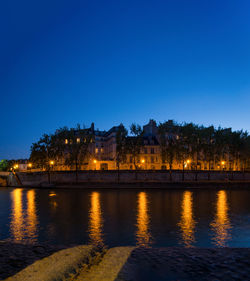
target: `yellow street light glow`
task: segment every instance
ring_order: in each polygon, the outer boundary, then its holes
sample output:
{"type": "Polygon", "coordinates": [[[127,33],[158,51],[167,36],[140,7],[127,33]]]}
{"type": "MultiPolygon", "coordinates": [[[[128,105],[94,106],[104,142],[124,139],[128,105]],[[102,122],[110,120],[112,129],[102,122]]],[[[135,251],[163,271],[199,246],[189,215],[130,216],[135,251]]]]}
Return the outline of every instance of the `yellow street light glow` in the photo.
{"type": "Polygon", "coordinates": [[[28,163],[28,167],[31,168],[32,167],[32,163],[28,163]]]}
{"type": "Polygon", "coordinates": [[[224,165],[225,165],[225,161],[221,161],[221,164],[224,165]]]}
{"type": "Polygon", "coordinates": [[[191,161],[189,158],[187,161],[187,163],[188,165],[191,161]]]}
{"type": "Polygon", "coordinates": [[[141,163],[145,163],[145,159],[143,159],[142,158],[141,163]]]}
{"type": "Polygon", "coordinates": [[[98,162],[95,160],[92,161],[96,164],[98,162]]]}
{"type": "Polygon", "coordinates": [[[17,163],[15,166],[14,164],[14,169],[19,169],[17,168],[19,167],[17,163]]]}
{"type": "Polygon", "coordinates": [[[56,193],[52,192],[48,195],[51,197],[57,196],[56,195],[56,193]]]}
{"type": "Polygon", "coordinates": [[[50,165],[54,165],[54,161],[52,159],[50,162],[50,165]]]}

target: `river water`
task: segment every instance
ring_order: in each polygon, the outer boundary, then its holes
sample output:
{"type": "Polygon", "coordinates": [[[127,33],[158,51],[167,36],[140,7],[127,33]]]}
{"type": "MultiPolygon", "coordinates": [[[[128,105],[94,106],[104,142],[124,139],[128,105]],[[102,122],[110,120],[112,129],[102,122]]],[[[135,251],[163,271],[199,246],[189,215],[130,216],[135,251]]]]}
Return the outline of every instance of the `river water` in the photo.
{"type": "Polygon", "coordinates": [[[166,190],[154,189],[146,190],[130,189],[116,190],[112,189],[108,190],[94,189],[85,190],[81,189],[63,189],[49,190],[18,188],[14,189],[0,189],[0,240],[7,239],[18,242],[45,242],[63,245],[82,244],[90,243],[110,246],[135,245],[154,247],[176,246],[185,247],[250,247],[250,191],[242,189],[238,190],[226,190],[222,189],[212,190],[166,190]]]}

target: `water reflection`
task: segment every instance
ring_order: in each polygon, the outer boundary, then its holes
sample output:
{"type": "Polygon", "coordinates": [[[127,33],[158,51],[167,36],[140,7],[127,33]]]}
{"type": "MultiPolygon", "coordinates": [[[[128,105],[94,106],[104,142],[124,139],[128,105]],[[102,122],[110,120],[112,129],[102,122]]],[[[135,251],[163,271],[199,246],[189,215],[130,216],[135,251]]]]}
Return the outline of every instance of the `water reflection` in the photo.
{"type": "Polygon", "coordinates": [[[37,239],[37,235],[38,221],[36,213],[35,192],[34,190],[29,190],[26,194],[26,203],[23,199],[23,189],[16,189],[11,193],[12,203],[12,213],[11,217],[10,230],[14,241],[18,242],[24,240],[31,242],[35,242],[37,239]]]}
{"type": "Polygon", "coordinates": [[[137,245],[140,246],[149,247],[151,243],[151,236],[149,226],[150,218],[149,220],[148,207],[148,201],[147,194],[144,192],[140,192],[138,195],[138,204],[137,223],[137,228],[136,235],[137,245]]]}
{"type": "Polygon", "coordinates": [[[92,244],[99,245],[101,245],[100,246],[104,244],[103,239],[103,232],[102,234],[103,223],[101,207],[100,200],[100,193],[98,192],[92,192],[91,195],[91,205],[89,213],[89,236],[92,244]]]}
{"type": "Polygon", "coordinates": [[[217,196],[216,216],[214,220],[211,224],[211,227],[215,234],[213,238],[214,244],[219,247],[225,247],[227,242],[231,237],[230,232],[231,227],[230,220],[228,214],[229,209],[228,206],[227,199],[227,195],[226,191],[222,190],[217,193],[217,196]]]}
{"type": "Polygon", "coordinates": [[[181,242],[187,247],[191,247],[195,241],[195,235],[194,237],[195,229],[195,221],[193,217],[193,203],[192,192],[188,191],[185,191],[183,195],[182,206],[181,216],[181,220],[178,225],[179,225],[181,230],[182,240],[181,242]]]}
{"type": "Polygon", "coordinates": [[[241,189],[226,191],[202,189],[198,190],[154,190],[150,189],[145,191],[128,189],[110,190],[89,190],[79,189],[63,190],[17,188],[15,189],[0,189],[0,223],[1,227],[0,240],[10,239],[16,242],[48,241],[56,245],[68,245],[84,243],[104,244],[110,247],[125,245],[155,246],[155,247],[178,246],[221,247],[225,246],[246,247],[250,246],[250,230],[249,226],[250,218],[250,195],[249,191],[241,189]]]}
{"type": "Polygon", "coordinates": [[[27,193],[27,235],[31,240],[36,241],[37,235],[37,227],[38,223],[36,211],[35,192],[34,190],[29,190],[27,193]]]}
{"type": "Polygon", "coordinates": [[[58,206],[57,199],[57,195],[54,191],[50,191],[49,194],[50,199],[50,203],[52,207],[52,211],[54,212],[58,206]]]}
{"type": "Polygon", "coordinates": [[[24,230],[24,219],[23,215],[22,196],[22,189],[16,189],[11,193],[12,205],[12,211],[10,229],[11,227],[11,232],[13,239],[13,240],[17,242],[22,240],[23,239],[25,235],[24,230]]]}

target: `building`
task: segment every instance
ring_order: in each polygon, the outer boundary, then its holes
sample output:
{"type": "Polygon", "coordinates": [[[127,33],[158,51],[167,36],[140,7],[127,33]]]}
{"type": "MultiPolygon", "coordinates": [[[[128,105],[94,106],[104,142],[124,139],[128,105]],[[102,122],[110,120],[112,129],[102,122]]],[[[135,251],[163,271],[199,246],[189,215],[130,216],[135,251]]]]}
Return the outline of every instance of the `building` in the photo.
{"type": "MultiPolygon", "coordinates": [[[[79,164],[79,170],[116,170],[117,166],[116,159],[117,149],[116,137],[117,131],[124,125],[115,126],[107,131],[96,130],[93,122],[90,128],[83,130],[87,130],[91,134],[92,138],[88,148],[89,152],[86,160],[79,164]]],[[[154,120],[150,119],[148,124],[143,126],[143,137],[142,135],[143,144],[140,149],[140,153],[134,158],[128,151],[126,155],[126,161],[120,163],[120,169],[132,170],[136,169],[157,170],[164,170],[169,169],[169,163],[165,158],[163,161],[161,142],[161,136],[159,132],[159,127],[154,120]]],[[[192,153],[194,159],[187,158],[177,161],[176,156],[173,160],[172,165],[172,169],[177,169],[220,170],[224,169],[239,170],[239,168],[235,168],[232,166],[227,152],[222,156],[224,161],[213,160],[208,163],[202,151],[198,153],[192,153]]],[[[55,165],[53,168],[56,170],[69,170],[73,167],[66,166],[63,158],[57,160],[55,165]]],[[[165,135],[167,142],[175,141],[179,139],[179,134],[170,130],[165,132],[165,135]]],[[[75,131],[75,137],[79,142],[84,141],[79,138],[79,132],[75,131]]],[[[133,136],[128,136],[127,140],[133,139],[133,136]]],[[[173,120],[169,120],[168,124],[173,124],[173,120]]],[[[65,139],[66,144],[69,140],[65,139]]]]}

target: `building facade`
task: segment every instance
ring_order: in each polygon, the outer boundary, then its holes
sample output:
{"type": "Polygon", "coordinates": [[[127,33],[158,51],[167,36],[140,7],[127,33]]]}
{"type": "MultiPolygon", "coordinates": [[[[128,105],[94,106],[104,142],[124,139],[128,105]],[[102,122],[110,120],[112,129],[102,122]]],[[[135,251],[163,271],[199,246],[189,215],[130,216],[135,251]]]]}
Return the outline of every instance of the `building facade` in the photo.
{"type": "MultiPolygon", "coordinates": [[[[165,170],[170,168],[170,163],[162,158],[162,148],[160,144],[160,140],[159,127],[154,120],[150,120],[149,123],[143,126],[143,144],[136,158],[136,166],[132,155],[128,152],[126,155],[126,160],[120,163],[119,168],[129,170],[139,169],[154,170],[165,170]]],[[[112,127],[109,131],[104,131],[96,130],[93,123],[88,130],[92,133],[93,139],[89,146],[89,152],[88,159],[79,165],[79,170],[116,170],[117,168],[116,156],[117,152],[116,134],[122,125],[112,127]]],[[[193,169],[204,170],[240,170],[230,166],[230,160],[226,154],[223,161],[212,161],[208,162],[204,160],[202,153],[200,153],[193,157],[196,159],[187,158],[182,161],[178,161],[174,158],[171,165],[173,169],[184,169],[189,170],[193,169]]],[[[55,162],[54,170],[69,170],[73,167],[66,166],[63,158],[55,162]]],[[[177,140],[179,136],[175,134],[173,137],[177,140]]],[[[167,133],[167,138],[171,137],[171,133],[167,133]]],[[[77,137],[77,131],[76,133],[76,139],[77,137]]],[[[66,143],[69,140],[65,140],[66,143]]],[[[128,138],[133,138],[129,136],[128,138]]]]}

